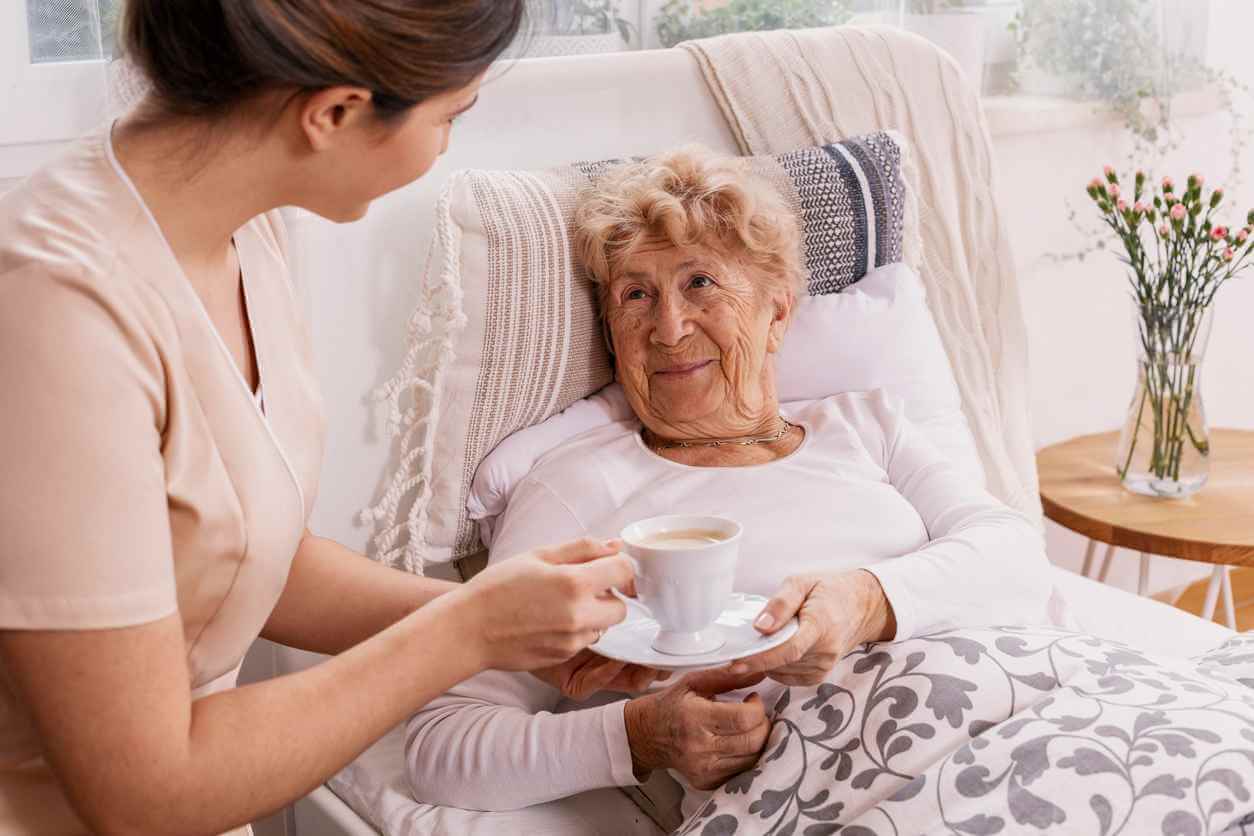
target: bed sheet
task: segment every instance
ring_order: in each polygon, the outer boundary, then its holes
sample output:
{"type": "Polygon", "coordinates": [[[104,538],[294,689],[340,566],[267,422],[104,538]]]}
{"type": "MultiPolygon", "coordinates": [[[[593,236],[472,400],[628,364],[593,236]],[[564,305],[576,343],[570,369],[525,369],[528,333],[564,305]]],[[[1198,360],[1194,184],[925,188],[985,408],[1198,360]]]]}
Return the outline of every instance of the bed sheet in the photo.
{"type": "Polygon", "coordinates": [[[1233,635],[1233,631],[1217,623],[1209,622],[1183,611],[1149,598],[1144,598],[1065,570],[1054,568],[1055,585],[1083,630],[1103,638],[1119,641],[1149,652],[1179,656],[1194,656],[1214,648],[1233,635]]]}

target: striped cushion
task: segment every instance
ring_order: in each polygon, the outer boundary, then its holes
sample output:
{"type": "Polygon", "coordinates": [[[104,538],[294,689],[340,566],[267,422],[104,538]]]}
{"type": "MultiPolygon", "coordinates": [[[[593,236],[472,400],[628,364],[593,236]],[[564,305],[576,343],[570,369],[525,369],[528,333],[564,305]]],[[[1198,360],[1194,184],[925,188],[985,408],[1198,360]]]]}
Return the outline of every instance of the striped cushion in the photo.
{"type": "MultiPolygon", "coordinates": [[[[400,438],[400,464],[381,503],[365,514],[379,523],[372,552],[380,561],[418,572],[425,561],[445,562],[473,554],[480,548],[476,526],[467,518],[466,503],[475,470],[486,455],[506,436],[540,422],[610,382],[613,369],[602,341],[592,284],[572,254],[571,223],[579,190],[620,160],[607,160],[533,172],[463,170],[452,177],[436,213],[440,223],[432,261],[410,329],[411,343],[404,365],[385,390],[393,399],[393,419],[400,438]]],[[[777,187],[800,218],[807,284],[811,294],[834,293],[854,283],[875,267],[901,261],[905,197],[900,136],[880,131],[834,144],[750,159],[750,169],[777,187]]]]}
{"type": "Polygon", "coordinates": [[[775,157],[755,158],[753,168],[768,177],[777,169],[787,178],[781,183],[801,221],[803,244],[810,294],[817,295],[836,292],[856,281],[876,267],[902,260],[904,189],[901,176],[901,147],[892,135],[882,132],[834,144],[789,152],[775,157]]]}

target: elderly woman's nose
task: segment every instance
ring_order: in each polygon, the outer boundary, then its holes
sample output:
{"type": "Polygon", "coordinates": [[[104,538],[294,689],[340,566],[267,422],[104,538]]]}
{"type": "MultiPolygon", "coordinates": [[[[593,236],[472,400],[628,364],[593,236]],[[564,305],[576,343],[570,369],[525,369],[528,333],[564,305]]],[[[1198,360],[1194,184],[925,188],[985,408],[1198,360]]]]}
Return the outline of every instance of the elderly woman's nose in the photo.
{"type": "Polygon", "coordinates": [[[684,300],[664,297],[659,302],[655,309],[652,338],[655,343],[666,345],[674,345],[692,332],[691,308],[684,300]]]}

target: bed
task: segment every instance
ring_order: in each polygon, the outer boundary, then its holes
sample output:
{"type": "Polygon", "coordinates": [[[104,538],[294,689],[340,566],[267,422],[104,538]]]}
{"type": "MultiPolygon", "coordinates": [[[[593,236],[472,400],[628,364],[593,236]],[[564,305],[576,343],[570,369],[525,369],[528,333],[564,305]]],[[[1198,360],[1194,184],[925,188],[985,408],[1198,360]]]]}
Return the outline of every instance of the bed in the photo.
{"type": "MultiPolygon", "coordinates": [[[[378,201],[365,221],[340,227],[298,212],[289,219],[293,265],[313,322],[316,370],[322,383],[328,421],[328,447],[311,528],[356,548],[365,549],[368,531],[357,523],[358,511],[381,491],[397,462],[378,410],[369,408],[369,394],[395,371],[406,337],[406,321],[416,295],[414,282],[433,234],[434,205],[441,185],[456,168],[539,168],[576,160],[621,157],[693,141],[733,154],[737,146],[692,56],[680,50],[531,60],[495,72],[484,87],[479,105],[458,124],[450,151],[425,179],[378,201]]],[[[396,735],[382,740],[337,778],[296,804],[288,823],[300,834],[445,833],[573,833],[657,834],[673,824],[664,811],[674,798],[634,799],[619,790],[604,790],[515,813],[475,813],[418,805],[405,794],[396,735]]],[[[1173,609],[1059,570],[1056,582],[1085,630],[1164,654],[1190,655],[1219,645],[1231,632],[1173,609]]],[[[280,648],[272,650],[275,674],[311,665],[317,657],[280,648]]],[[[444,565],[429,573],[456,579],[458,568],[444,565]]]]}

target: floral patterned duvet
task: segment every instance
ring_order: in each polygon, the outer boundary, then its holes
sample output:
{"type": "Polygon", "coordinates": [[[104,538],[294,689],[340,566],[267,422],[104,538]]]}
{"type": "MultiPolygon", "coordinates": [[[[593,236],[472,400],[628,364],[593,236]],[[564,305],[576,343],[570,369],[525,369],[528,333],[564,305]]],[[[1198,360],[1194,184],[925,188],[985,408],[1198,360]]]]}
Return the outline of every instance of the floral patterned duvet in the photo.
{"type": "Polygon", "coordinates": [[[1254,633],[1238,636],[1196,660],[1154,657],[1117,643],[1047,628],[993,628],[947,632],[891,644],[871,644],[847,656],[820,687],[784,689],[774,704],[774,729],[757,767],[727,782],[678,831],[682,834],[769,834],[773,836],[983,834],[1254,834],[1254,633]]]}

